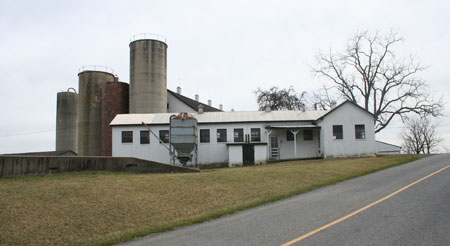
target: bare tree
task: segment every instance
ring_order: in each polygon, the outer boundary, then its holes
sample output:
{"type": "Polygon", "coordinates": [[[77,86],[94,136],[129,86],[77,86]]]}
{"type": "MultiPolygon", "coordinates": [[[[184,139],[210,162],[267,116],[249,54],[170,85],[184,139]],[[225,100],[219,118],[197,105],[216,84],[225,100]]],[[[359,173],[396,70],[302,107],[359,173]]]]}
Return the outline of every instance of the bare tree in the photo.
{"type": "Polygon", "coordinates": [[[255,93],[257,98],[257,102],[260,110],[264,110],[268,105],[271,110],[305,110],[305,99],[306,91],[299,94],[295,92],[294,88],[292,86],[287,89],[280,89],[277,87],[273,87],[268,90],[264,90],[259,87],[255,93]]]}
{"type": "Polygon", "coordinates": [[[398,37],[396,33],[392,32],[385,36],[381,36],[377,33],[372,35],[366,31],[357,32],[349,42],[346,49],[341,52],[320,53],[317,58],[318,65],[314,70],[316,75],[327,78],[333,83],[333,87],[342,97],[359,105],[375,115],[375,133],[383,130],[392,120],[396,116],[403,117],[407,114],[414,113],[422,115],[440,116],[443,105],[442,100],[435,100],[427,90],[427,86],[424,81],[415,76],[426,68],[420,65],[413,55],[406,59],[398,59],[393,48],[403,40],[398,37]]]}
{"type": "Polygon", "coordinates": [[[407,154],[419,154],[423,152],[425,144],[423,138],[420,121],[417,119],[410,119],[406,121],[405,122],[405,130],[402,134],[403,142],[403,147],[407,154]]]}
{"type": "Polygon", "coordinates": [[[442,139],[437,136],[436,125],[431,123],[429,119],[425,117],[421,118],[405,118],[405,129],[402,134],[403,142],[403,146],[405,151],[410,154],[429,154],[436,150],[442,140],[442,139]]]}
{"type": "Polygon", "coordinates": [[[309,107],[313,108],[316,110],[328,110],[332,108],[337,104],[337,100],[330,92],[331,88],[329,88],[325,86],[322,87],[322,88],[316,91],[314,91],[309,95],[308,96],[308,101],[309,107]]]}

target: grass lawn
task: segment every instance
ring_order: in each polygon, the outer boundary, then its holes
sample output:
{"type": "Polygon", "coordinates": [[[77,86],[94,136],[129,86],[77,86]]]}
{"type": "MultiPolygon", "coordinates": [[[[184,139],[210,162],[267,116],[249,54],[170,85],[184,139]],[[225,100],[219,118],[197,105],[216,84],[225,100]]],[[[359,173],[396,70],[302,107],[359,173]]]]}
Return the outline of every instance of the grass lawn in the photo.
{"type": "Polygon", "coordinates": [[[145,174],[94,172],[67,173],[48,176],[13,178],[0,178],[0,245],[107,245],[129,240],[136,237],[171,229],[175,227],[203,221],[269,202],[284,198],[347,179],[422,158],[418,156],[396,155],[365,158],[292,161],[252,167],[205,170],[200,173],[178,174],[145,174]]]}

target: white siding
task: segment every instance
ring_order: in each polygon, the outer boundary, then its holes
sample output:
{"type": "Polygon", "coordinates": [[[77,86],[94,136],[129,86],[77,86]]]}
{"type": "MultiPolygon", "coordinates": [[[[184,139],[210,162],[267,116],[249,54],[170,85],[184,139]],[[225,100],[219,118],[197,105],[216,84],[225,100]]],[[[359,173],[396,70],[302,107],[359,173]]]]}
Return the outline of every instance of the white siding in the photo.
{"type": "MultiPolygon", "coordinates": [[[[244,132],[244,141],[247,134],[250,136],[251,132],[251,128],[260,128],[261,138],[261,142],[265,142],[266,138],[264,124],[260,123],[236,123],[232,124],[200,124],[198,127],[198,137],[199,135],[200,129],[210,129],[210,143],[202,143],[198,142],[198,161],[199,165],[204,165],[218,163],[230,163],[227,143],[234,143],[234,129],[242,128],[244,132]],[[217,129],[227,129],[227,142],[217,142],[217,129]]],[[[170,158],[168,150],[152,135],[150,137],[150,144],[140,144],[140,130],[146,130],[146,128],[142,126],[113,126],[113,156],[122,157],[134,157],[165,163],[170,163],[170,158]],[[133,131],[133,143],[121,143],[121,131],[133,131]]],[[[266,151],[266,145],[262,145],[263,147],[258,147],[258,153],[255,149],[255,161],[261,162],[266,161],[260,156],[267,156],[266,151]]],[[[169,130],[168,124],[163,126],[150,126],[151,130],[159,137],[159,130],[169,130]]],[[[242,162],[242,155],[241,158],[241,164],[242,162]]]]}
{"type": "Polygon", "coordinates": [[[317,124],[321,126],[322,143],[321,141],[323,153],[325,158],[330,157],[365,156],[374,155],[376,151],[375,148],[374,120],[372,116],[356,106],[350,103],[345,103],[332,112],[326,115],[324,119],[317,124]],[[365,125],[365,139],[355,139],[355,124],[361,124],[365,125]],[[343,125],[343,139],[333,139],[333,125],[343,125]]]}
{"type": "MultiPolygon", "coordinates": [[[[299,129],[296,142],[296,152],[294,148],[294,141],[287,141],[286,129],[272,129],[270,135],[278,137],[278,143],[280,151],[279,156],[281,160],[301,158],[326,157],[364,156],[373,155],[376,151],[374,133],[374,122],[372,116],[358,107],[350,103],[344,103],[328,114],[318,122],[319,129],[313,129],[313,140],[304,140],[303,131],[306,129],[299,129]],[[332,139],[332,125],[343,125],[343,140],[332,139]],[[355,127],[358,123],[365,126],[365,139],[355,139],[355,127]]],[[[269,121],[259,122],[238,122],[232,123],[228,122],[204,123],[199,123],[198,130],[209,129],[210,133],[210,143],[198,143],[198,165],[225,163],[232,165],[242,165],[242,145],[226,145],[234,142],[234,129],[243,128],[244,137],[248,135],[251,139],[251,128],[260,128],[261,143],[268,143],[264,145],[255,145],[255,164],[266,163],[270,152],[270,140],[265,129],[268,125],[281,127],[290,126],[309,125],[313,124],[314,120],[308,121],[298,112],[280,112],[272,114],[269,121]],[[217,142],[217,129],[227,129],[227,142],[217,142]],[[273,122],[280,115],[290,115],[289,120],[273,122]],[[291,121],[296,117],[299,121],[291,121]]],[[[112,125],[113,131],[113,156],[134,157],[165,163],[170,163],[169,151],[151,134],[150,138],[150,144],[140,144],[140,131],[147,129],[140,125],[123,126],[117,123],[112,125]],[[121,143],[121,133],[125,130],[133,130],[133,143],[121,143]]],[[[146,115],[136,115],[120,116],[125,119],[129,118],[140,123],[142,117],[147,117],[152,131],[159,135],[159,130],[169,130],[168,123],[159,125],[150,119],[157,118],[162,122],[169,122],[166,118],[171,114],[150,114],[146,115]]],[[[224,117],[227,112],[220,112],[209,115],[211,119],[224,117]]],[[[308,115],[322,116],[324,112],[315,112],[308,115]]],[[[267,116],[265,112],[255,112],[263,118],[267,116]]],[[[205,114],[195,114],[198,118],[202,118],[205,114]]],[[[237,116],[245,118],[245,114],[242,112],[237,116]]],[[[179,108],[180,112],[188,110],[179,108]]]]}
{"type": "Polygon", "coordinates": [[[229,155],[226,143],[234,143],[234,129],[242,128],[244,132],[244,141],[245,139],[245,135],[251,135],[251,128],[260,128],[261,136],[261,141],[264,142],[266,138],[263,124],[259,123],[237,123],[233,124],[200,124],[198,128],[201,129],[210,129],[210,143],[199,143],[198,162],[202,164],[223,163],[229,162],[229,155]],[[217,129],[227,129],[227,142],[217,142],[217,129]]]}
{"type": "Polygon", "coordinates": [[[197,110],[195,110],[188,106],[170,93],[167,93],[167,101],[169,108],[168,106],[167,112],[170,113],[175,113],[186,112],[190,113],[197,112],[197,110]]]}
{"type": "Polygon", "coordinates": [[[255,164],[266,164],[267,162],[267,145],[255,145],[254,148],[254,150],[255,164]]]}
{"type": "MultiPolygon", "coordinates": [[[[170,157],[169,152],[159,141],[154,135],[150,134],[150,144],[140,144],[140,131],[143,130],[143,131],[148,130],[142,126],[117,126],[113,128],[112,138],[113,144],[113,157],[133,157],[155,161],[163,163],[170,163],[170,157]],[[121,143],[121,131],[133,131],[133,143],[121,143]]],[[[169,130],[168,126],[154,126],[150,129],[159,137],[159,130],[169,130]]]]}
{"type": "Polygon", "coordinates": [[[228,148],[229,148],[228,153],[229,151],[229,165],[230,167],[235,166],[242,166],[243,160],[243,149],[241,145],[229,145],[228,148]]]}

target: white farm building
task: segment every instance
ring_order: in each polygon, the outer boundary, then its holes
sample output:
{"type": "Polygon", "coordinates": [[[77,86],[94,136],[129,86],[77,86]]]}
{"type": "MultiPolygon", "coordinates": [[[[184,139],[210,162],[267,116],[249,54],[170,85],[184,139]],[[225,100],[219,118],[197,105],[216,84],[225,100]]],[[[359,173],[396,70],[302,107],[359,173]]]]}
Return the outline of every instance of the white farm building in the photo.
{"type": "MultiPolygon", "coordinates": [[[[182,108],[196,118],[198,123],[197,131],[198,143],[197,165],[226,166],[232,166],[256,164],[262,164],[272,160],[283,160],[309,158],[345,157],[354,156],[370,156],[376,153],[373,115],[359,106],[349,101],[345,101],[331,110],[325,111],[291,111],[213,112],[196,112],[193,105],[182,106],[168,105],[168,108],[182,108]]],[[[170,163],[171,159],[169,152],[163,144],[169,140],[169,119],[175,113],[149,113],[145,114],[118,114],[110,124],[112,128],[112,155],[116,157],[133,157],[165,163],[170,163]],[[143,127],[142,122],[146,123],[149,128],[143,127]],[[156,136],[149,134],[153,132],[156,136]]],[[[180,100],[186,97],[170,92],[172,104],[187,103],[180,100]]]]}
{"type": "Polygon", "coordinates": [[[128,46],[130,50],[130,83],[121,82],[111,69],[101,66],[83,66],[78,74],[78,92],[73,88],[57,94],[56,140],[55,149],[59,151],[71,150],[81,156],[100,156],[133,157],[165,163],[179,164],[175,160],[184,164],[220,166],[229,166],[265,163],[272,160],[281,160],[375,155],[377,149],[374,137],[374,117],[370,112],[351,102],[347,101],[329,111],[278,111],[224,112],[221,104],[218,108],[212,107],[212,100],[201,104],[199,95],[195,95],[194,99],[182,95],[180,86],[174,91],[167,89],[167,52],[168,46],[165,38],[159,35],[142,33],[133,36],[128,46]],[[188,134],[183,132],[188,126],[175,126],[171,120],[173,115],[188,115],[177,120],[193,122],[188,134]]]}

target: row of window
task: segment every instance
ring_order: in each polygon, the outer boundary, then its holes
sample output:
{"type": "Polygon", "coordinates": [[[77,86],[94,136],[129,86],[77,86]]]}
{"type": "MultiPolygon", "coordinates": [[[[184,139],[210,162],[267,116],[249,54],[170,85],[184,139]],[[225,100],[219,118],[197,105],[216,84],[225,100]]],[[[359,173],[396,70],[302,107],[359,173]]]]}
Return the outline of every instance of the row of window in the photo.
{"type": "MultiPolygon", "coordinates": [[[[246,141],[257,142],[261,141],[261,133],[260,128],[251,128],[250,139],[246,139],[246,141]]],[[[343,125],[333,125],[333,139],[343,139],[343,125]]],[[[365,139],[365,125],[355,125],[355,139],[365,139]]],[[[200,143],[210,143],[210,129],[200,129],[200,143]]],[[[234,142],[244,142],[244,128],[238,128],[233,130],[234,135],[234,142]]],[[[217,139],[217,142],[227,142],[227,129],[217,129],[216,135],[217,139]]],[[[122,143],[133,143],[133,131],[122,131],[122,143]]],[[[150,131],[140,131],[140,144],[150,144],[150,131]]],[[[169,130],[159,130],[159,137],[163,143],[169,143],[169,130]]],[[[313,140],[313,130],[303,130],[303,140],[313,140]]],[[[294,134],[289,130],[287,130],[287,141],[294,141],[294,134]]]]}
{"type": "MultiPolygon", "coordinates": [[[[365,125],[355,125],[355,139],[365,139],[365,125]]],[[[343,139],[343,126],[341,125],[333,125],[333,139],[343,139]]]]}
{"type": "MultiPolygon", "coordinates": [[[[210,129],[200,129],[200,143],[210,143],[210,129]]],[[[261,137],[260,128],[251,128],[251,132],[250,136],[251,142],[257,142],[261,141],[261,137]]],[[[244,128],[234,129],[234,142],[244,142],[244,128]]],[[[122,131],[122,143],[133,143],[133,131],[122,131]]],[[[227,129],[217,129],[217,142],[227,142],[227,129]]],[[[140,131],[140,144],[150,144],[150,131],[140,131]]],[[[169,143],[169,130],[159,130],[159,137],[163,143],[169,143]]]]}
{"type": "MultiPolygon", "coordinates": [[[[251,130],[250,139],[246,139],[246,143],[250,140],[252,142],[257,142],[261,141],[261,133],[260,128],[251,128],[251,130]]],[[[234,142],[244,142],[244,129],[242,128],[236,128],[238,129],[233,129],[233,132],[234,142]]],[[[210,141],[210,130],[208,129],[200,129],[200,143],[209,143],[210,141]]],[[[227,142],[227,129],[217,129],[217,142],[227,142]]]]}
{"type": "MultiPolygon", "coordinates": [[[[125,143],[133,143],[133,131],[123,131],[121,132],[122,136],[121,136],[122,141],[120,142],[125,143]]],[[[140,144],[149,144],[150,142],[150,132],[148,131],[140,131],[140,144]]],[[[167,130],[160,130],[159,132],[159,136],[162,142],[167,143],[169,142],[169,131],[167,130]]]]}

